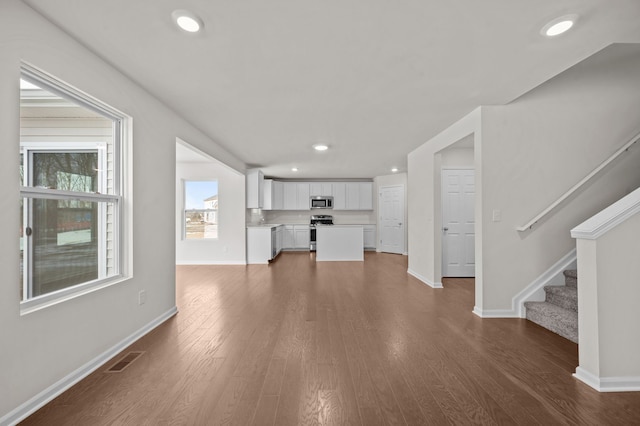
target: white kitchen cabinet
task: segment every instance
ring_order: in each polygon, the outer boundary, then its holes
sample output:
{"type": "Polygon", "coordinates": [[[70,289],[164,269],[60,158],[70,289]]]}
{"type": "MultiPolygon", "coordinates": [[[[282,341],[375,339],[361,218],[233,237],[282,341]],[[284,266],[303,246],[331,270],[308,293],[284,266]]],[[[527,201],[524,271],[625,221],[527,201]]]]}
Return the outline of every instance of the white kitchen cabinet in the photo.
{"type": "Polygon", "coordinates": [[[373,210],[373,184],[370,182],[350,182],[346,184],[346,210],[373,210]]]}
{"type": "Polygon", "coordinates": [[[294,226],[292,225],[286,225],[284,226],[283,237],[283,249],[294,249],[295,247],[295,237],[294,226]]]}
{"type": "Polygon", "coordinates": [[[332,187],[332,183],[328,182],[313,182],[309,184],[310,188],[310,196],[332,196],[333,194],[332,187]]]}
{"type": "Polygon", "coordinates": [[[284,236],[284,225],[281,225],[276,228],[276,255],[280,253],[282,251],[284,240],[283,242],[284,236]]]}
{"type": "Polygon", "coordinates": [[[247,228],[247,263],[252,264],[265,264],[277,256],[277,251],[275,245],[276,240],[275,235],[276,230],[275,227],[261,226],[253,226],[247,228]]]}
{"type": "Polygon", "coordinates": [[[265,180],[265,198],[269,193],[269,200],[265,199],[265,210],[310,210],[310,196],[333,196],[333,210],[373,210],[373,182],[365,182],[282,182],[265,180]]]}
{"type": "Polygon", "coordinates": [[[359,182],[359,210],[373,210],[373,183],[369,182],[359,182]]]}
{"type": "Polygon", "coordinates": [[[283,210],[284,206],[284,195],[283,182],[273,181],[272,190],[272,210],[283,210]]]}
{"type": "Polygon", "coordinates": [[[297,210],[297,195],[298,197],[297,188],[297,184],[292,182],[283,182],[283,210],[297,210]]]}
{"type": "Polygon", "coordinates": [[[360,184],[357,182],[350,182],[346,184],[346,210],[360,210],[360,184]]]}
{"type": "Polygon", "coordinates": [[[283,204],[284,210],[310,210],[309,183],[283,182],[283,204]]]}
{"type": "Polygon", "coordinates": [[[310,187],[308,183],[296,183],[297,193],[297,210],[310,210],[310,187]]]}
{"type": "Polygon", "coordinates": [[[341,182],[332,184],[332,194],[334,203],[333,208],[335,210],[346,210],[346,184],[341,182]]]}
{"type": "Polygon", "coordinates": [[[377,247],[376,240],[376,225],[363,225],[364,249],[374,249],[377,247]]]}
{"type": "Polygon", "coordinates": [[[252,169],[247,171],[246,176],[246,208],[251,208],[255,209],[263,207],[264,176],[262,171],[258,169],[252,169]]]}
{"type": "Polygon", "coordinates": [[[283,183],[269,179],[264,179],[263,192],[263,210],[283,210],[283,183]]]}
{"type": "Polygon", "coordinates": [[[263,197],[262,210],[272,210],[273,202],[273,180],[269,179],[263,179],[263,197]]]}
{"type": "Polygon", "coordinates": [[[310,250],[310,229],[309,225],[294,225],[294,243],[295,249],[305,249],[310,250]]]}

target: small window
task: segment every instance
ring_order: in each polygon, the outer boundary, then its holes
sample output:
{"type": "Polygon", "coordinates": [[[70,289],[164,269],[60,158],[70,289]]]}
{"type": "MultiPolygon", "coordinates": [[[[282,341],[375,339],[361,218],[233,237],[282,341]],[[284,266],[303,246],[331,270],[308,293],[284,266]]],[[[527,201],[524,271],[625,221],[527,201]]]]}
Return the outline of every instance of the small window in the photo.
{"type": "Polygon", "coordinates": [[[97,286],[122,276],[122,204],[120,159],[123,116],[118,116],[113,110],[54,79],[28,67],[24,67],[20,83],[20,183],[22,222],[20,240],[22,301],[27,308],[97,286]]]}
{"type": "Polygon", "coordinates": [[[184,216],[184,239],[214,239],[218,238],[218,182],[214,180],[210,181],[184,181],[184,201],[185,205],[184,216]]]}

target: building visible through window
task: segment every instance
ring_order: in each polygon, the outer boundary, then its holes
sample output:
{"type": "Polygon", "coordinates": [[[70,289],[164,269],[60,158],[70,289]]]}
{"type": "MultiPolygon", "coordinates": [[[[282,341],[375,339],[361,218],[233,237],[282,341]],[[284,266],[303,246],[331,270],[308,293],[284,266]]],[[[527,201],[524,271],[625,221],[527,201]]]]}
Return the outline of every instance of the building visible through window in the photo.
{"type": "Polygon", "coordinates": [[[201,239],[218,238],[218,181],[184,181],[185,204],[184,217],[184,237],[187,239],[201,239]]]}

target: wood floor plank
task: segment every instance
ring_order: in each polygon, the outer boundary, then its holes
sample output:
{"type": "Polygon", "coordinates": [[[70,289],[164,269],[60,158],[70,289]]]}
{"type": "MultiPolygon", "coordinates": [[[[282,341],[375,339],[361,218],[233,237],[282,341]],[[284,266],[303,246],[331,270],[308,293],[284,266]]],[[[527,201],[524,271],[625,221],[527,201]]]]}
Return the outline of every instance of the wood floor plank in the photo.
{"type": "Polygon", "coordinates": [[[465,424],[564,425],[640,425],[640,393],[599,393],[572,377],[578,362],[577,345],[522,319],[482,319],[474,315],[474,279],[444,279],[444,289],[432,289],[407,273],[407,256],[367,252],[364,262],[315,262],[313,253],[283,253],[269,265],[228,266],[206,265],[177,267],[176,299],[180,312],[21,423],[27,425],[207,425],[211,424],[287,426],[292,425],[465,424]],[[145,353],[119,374],[106,374],[104,370],[132,349],[145,353]]]}

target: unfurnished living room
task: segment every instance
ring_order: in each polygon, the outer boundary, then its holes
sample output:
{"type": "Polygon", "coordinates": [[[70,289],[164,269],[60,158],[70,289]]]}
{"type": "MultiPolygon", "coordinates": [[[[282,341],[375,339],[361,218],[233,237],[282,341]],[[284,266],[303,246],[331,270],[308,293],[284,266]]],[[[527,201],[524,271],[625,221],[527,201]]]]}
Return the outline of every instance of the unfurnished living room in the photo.
{"type": "Polygon", "coordinates": [[[539,424],[640,425],[640,262],[640,72],[640,3],[635,0],[583,0],[519,2],[505,0],[304,2],[287,0],[235,2],[181,0],[3,0],[0,4],[0,135],[3,144],[0,225],[5,230],[0,250],[4,275],[0,289],[0,425],[80,425],[539,424]]]}

